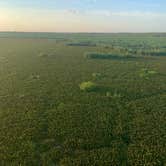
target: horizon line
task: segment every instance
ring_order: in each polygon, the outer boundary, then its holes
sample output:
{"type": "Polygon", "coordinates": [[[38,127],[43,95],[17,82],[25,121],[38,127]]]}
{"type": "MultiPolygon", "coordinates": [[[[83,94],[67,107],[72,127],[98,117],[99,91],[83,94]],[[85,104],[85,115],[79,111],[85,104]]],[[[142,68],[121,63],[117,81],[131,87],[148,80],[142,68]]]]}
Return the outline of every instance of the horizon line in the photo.
{"type": "Polygon", "coordinates": [[[126,33],[132,34],[139,33],[137,34],[142,34],[147,33],[145,34],[150,33],[166,33],[166,30],[165,32],[155,31],[149,32],[151,31],[147,32],[146,31],[144,32],[124,32],[126,31],[122,32],[101,32],[103,31],[95,32],[88,32],[82,31],[78,32],[72,31],[74,32],[67,31],[63,32],[62,30],[62,32],[52,31],[0,31],[0,33],[66,33],[70,34],[74,33],[75,34],[82,33],[87,34],[85,33],[89,34],[87,33],[98,34],[96,33],[100,34],[98,33],[105,34],[111,33],[114,34],[121,33],[126,34],[124,33],[128,34],[126,33]]]}

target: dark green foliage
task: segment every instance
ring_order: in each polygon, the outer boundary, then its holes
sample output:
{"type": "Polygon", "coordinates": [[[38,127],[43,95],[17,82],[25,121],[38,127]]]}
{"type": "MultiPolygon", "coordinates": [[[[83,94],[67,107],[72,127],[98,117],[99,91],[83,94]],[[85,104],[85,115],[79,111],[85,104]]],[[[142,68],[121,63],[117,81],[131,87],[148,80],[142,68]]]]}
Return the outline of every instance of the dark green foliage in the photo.
{"type": "Polygon", "coordinates": [[[86,53],[86,57],[90,59],[118,59],[116,60],[121,59],[130,58],[134,58],[134,56],[124,55],[117,55],[109,53],[95,53],[91,52],[93,53],[86,53]]]}
{"type": "Polygon", "coordinates": [[[93,43],[87,42],[82,42],[80,43],[68,43],[67,46],[77,46],[90,47],[96,47],[97,45],[93,43]]]}
{"type": "Polygon", "coordinates": [[[4,34],[0,33],[0,36],[7,38],[0,38],[0,166],[51,166],[55,165],[62,166],[124,166],[140,166],[144,165],[155,166],[164,166],[166,162],[166,141],[165,137],[166,129],[166,63],[166,56],[152,56],[142,55],[142,51],[160,52],[166,50],[166,38],[165,34],[68,34],[14,33],[4,34]],[[113,58],[101,60],[95,59],[90,60],[84,57],[84,52],[95,53],[99,53],[115,55],[130,55],[144,57],[142,58],[113,58]],[[89,80],[93,82],[98,88],[90,92],[82,92],[79,87],[80,83],[89,80]],[[90,41],[98,46],[94,47],[71,47],[65,45],[68,43],[80,43],[90,41]],[[37,57],[41,53],[51,54],[51,56],[37,57]],[[141,73],[144,77],[139,77],[141,73]]]}

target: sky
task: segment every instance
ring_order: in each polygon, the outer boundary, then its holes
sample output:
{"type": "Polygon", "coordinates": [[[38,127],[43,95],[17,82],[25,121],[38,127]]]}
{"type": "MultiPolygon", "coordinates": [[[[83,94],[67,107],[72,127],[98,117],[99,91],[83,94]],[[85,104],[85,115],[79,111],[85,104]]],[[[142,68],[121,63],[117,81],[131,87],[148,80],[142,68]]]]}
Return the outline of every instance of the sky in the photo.
{"type": "Polygon", "coordinates": [[[11,31],[44,32],[166,32],[166,0],[0,0],[0,31],[11,31]]]}

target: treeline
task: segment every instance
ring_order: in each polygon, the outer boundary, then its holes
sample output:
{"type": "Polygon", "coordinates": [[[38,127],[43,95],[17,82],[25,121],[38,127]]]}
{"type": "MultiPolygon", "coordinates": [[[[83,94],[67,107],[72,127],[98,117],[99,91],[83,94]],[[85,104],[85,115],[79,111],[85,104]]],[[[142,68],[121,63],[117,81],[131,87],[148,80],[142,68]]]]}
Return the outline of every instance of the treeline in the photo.
{"type": "Polygon", "coordinates": [[[85,54],[86,58],[91,59],[119,59],[130,58],[134,58],[134,56],[128,55],[122,55],[107,53],[96,53],[98,52],[94,53],[96,52],[90,52],[92,53],[87,53],[85,54]]]}
{"type": "Polygon", "coordinates": [[[79,42],[77,43],[68,43],[67,46],[78,46],[91,47],[96,47],[98,45],[93,43],[87,42],[79,42]]]}

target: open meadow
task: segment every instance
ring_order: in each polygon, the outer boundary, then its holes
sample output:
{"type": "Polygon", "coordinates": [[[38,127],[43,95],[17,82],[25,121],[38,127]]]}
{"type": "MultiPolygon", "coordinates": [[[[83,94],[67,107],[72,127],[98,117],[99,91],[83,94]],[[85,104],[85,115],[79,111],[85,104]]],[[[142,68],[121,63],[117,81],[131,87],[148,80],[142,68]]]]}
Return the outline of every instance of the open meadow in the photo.
{"type": "Polygon", "coordinates": [[[0,33],[0,166],[98,166],[144,166],[165,166],[166,162],[166,34],[157,33],[141,34],[75,34],[41,33],[0,33]]]}

